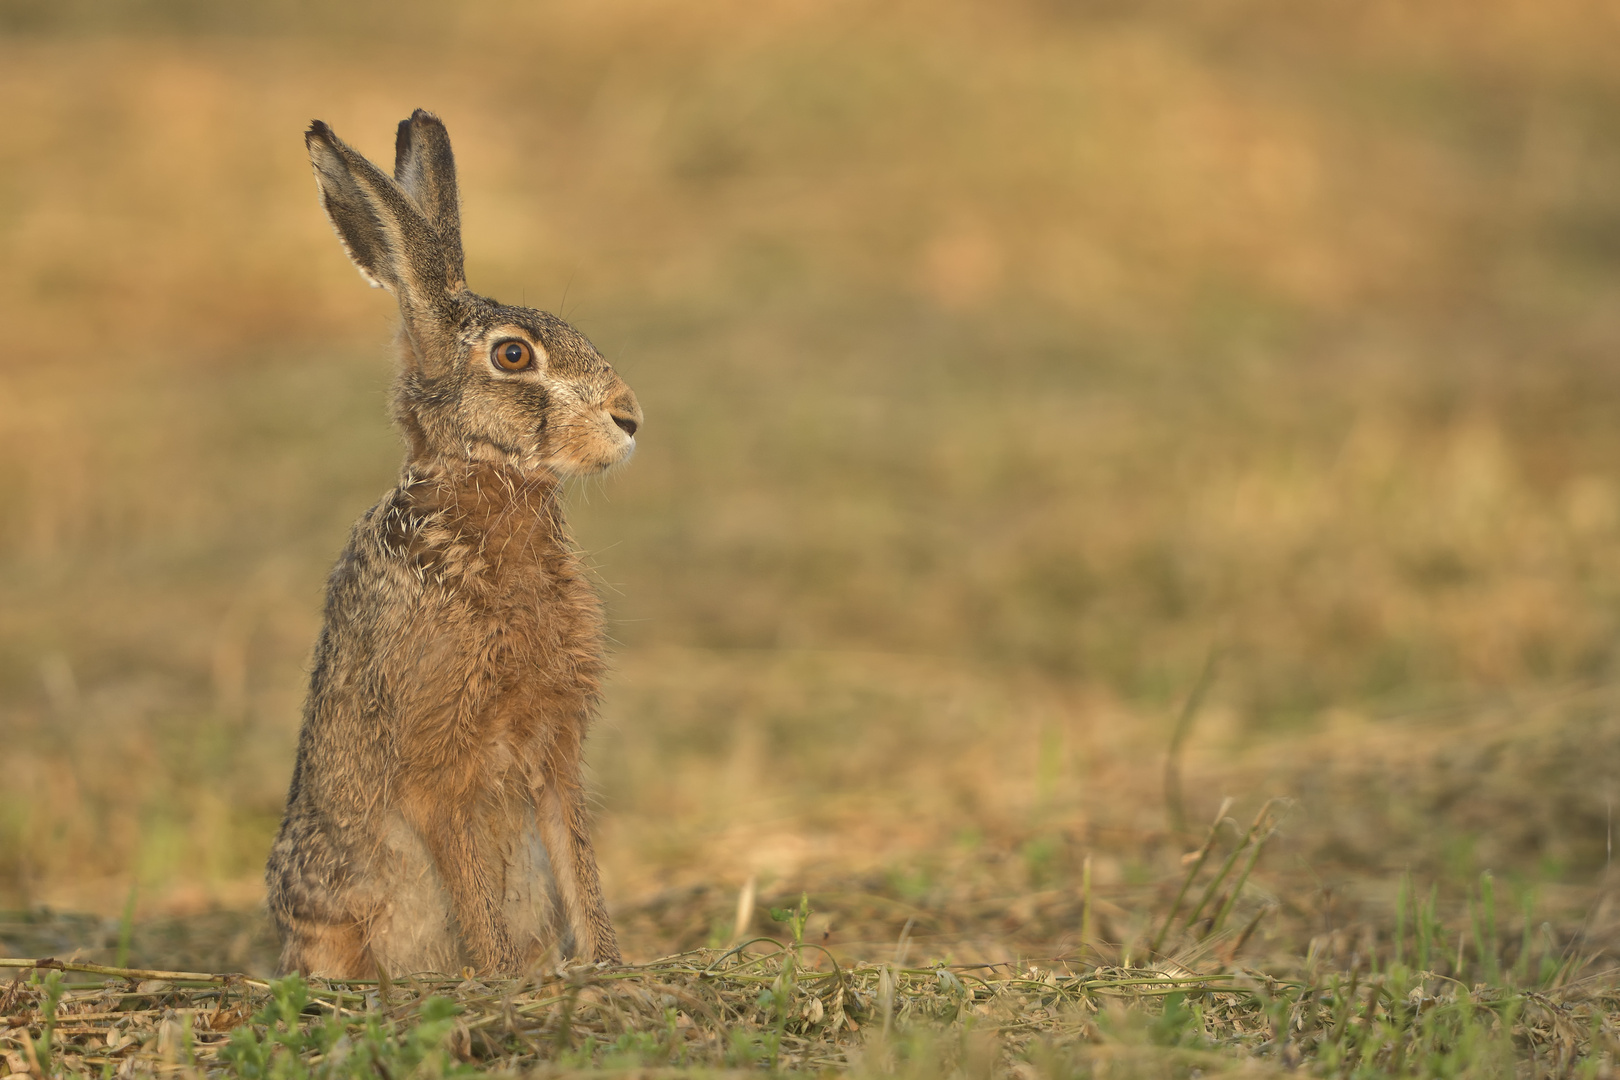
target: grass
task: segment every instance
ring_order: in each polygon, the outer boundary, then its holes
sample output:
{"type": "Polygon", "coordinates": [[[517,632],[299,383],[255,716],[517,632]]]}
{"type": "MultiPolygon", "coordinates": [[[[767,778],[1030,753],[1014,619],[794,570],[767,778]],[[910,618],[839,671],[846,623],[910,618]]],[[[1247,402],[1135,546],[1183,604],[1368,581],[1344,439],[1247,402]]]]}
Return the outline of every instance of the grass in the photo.
{"type": "Polygon", "coordinates": [[[604,972],[584,971],[515,983],[418,980],[406,985],[201,980],[193,973],[96,971],[109,980],[71,989],[54,969],[12,996],[36,1035],[18,1039],[25,1061],[71,1074],[110,1065],[232,1076],[456,1075],[489,1070],[561,1069],[838,1070],[857,1075],[1068,1076],[1120,1067],[1169,1072],[1238,1070],[1245,1059],[1278,1072],[1307,1063],[1328,1074],[1488,1075],[1511,1070],[1515,1058],[1530,1058],[1533,1076],[1562,1075],[1576,1061],[1599,1062],[1605,1053],[1613,991],[1468,989],[1403,968],[1377,975],[1296,984],[1247,973],[1203,977],[1153,968],[996,971],[868,965],[824,971],[805,970],[788,950],[694,955],[604,972]]]}
{"type": "MultiPolygon", "coordinates": [[[[615,668],[589,752],[604,880],[632,967],[502,987],[402,986],[331,1012],[265,1017],[300,1062],[376,1044],[392,1071],[584,1061],[623,1067],[674,1046],[648,986],[676,982],[707,1003],[679,1030],[690,1070],[739,1067],[725,1024],[776,1042],[777,1064],[854,1071],[1171,1074],[1290,1066],[1361,1075],[1605,1070],[1617,943],[1611,860],[1620,688],[1620,365],[1620,83],[1612,12],[1588,1],[1391,4],[756,3],[611,0],[587,6],[255,3],[0,1],[0,93],[16,101],[0,158],[0,745],[0,955],[156,971],[244,972],[228,992],[238,1027],[274,1000],[259,871],[282,806],[323,580],[351,522],[392,482],[400,451],[385,417],[390,304],[358,285],[313,200],[298,134],[315,115],[379,158],[398,119],[419,104],[446,116],[461,160],[470,279],[479,290],[560,310],[599,342],[641,397],[649,422],[630,468],[572,491],[569,511],[610,605],[615,668]],[[833,960],[869,1001],[892,985],[892,1017],[831,1036],[758,992],[794,964],[793,1008],[826,990],[833,960]],[[491,1002],[568,992],[591,996],[560,1045],[557,1006],[485,1024],[491,1002]],[[1126,993],[1122,980],[1170,966],[1224,990],[1126,993]],[[994,989],[955,1018],[935,962],[994,989]],[[810,898],[802,955],[768,913],[810,898]],[[437,994],[463,1011],[422,1018],[417,1003],[437,994]]],[[[190,992],[178,984],[101,1010],[129,1015],[127,1059],[178,1062],[190,992]]],[[[5,1015],[48,1053],[106,1056],[42,1015],[50,973],[23,968],[5,1015]]],[[[63,969],[61,1016],[79,1015],[103,976],[63,969]]],[[[192,1025],[198,1061],[223,1040],[192,1025]]]]}
{"type": "Polygon", "coordinates": [[[887,962],[841,962],[836,951],[813,941],[811,900],[769,911],[779,933],[636,965],[541,969],[518,981],[428,976],[381,982],[329,982],[128,968],[54,959],[0,960],[16,976],[0,1000],[0,1040],[11,1072],[41,1076],[160,1070],[171,1074],[255,1077],[444,1075],[675,1069],[688,1073],[733,1070],[887,1076],[1195,1075],[1308,1068],[1319,1076],[1594,1076],[1613,1066],[1620,982],[1575,940],[1560,950],[1547,931],[1533,938],[1534,901],[1526,898],[1520,939],[1498,926],[1493,876],[1482,874],[1462,925],[1441,919],[1437,889],[1420,899],[1409,876],[1402,880],[1392,939],[1370,936],[1342,968],[1314,938],[1302,963],[1235,963],[1269,906],[1239,931],[1226,920],[1275,821],[1268,803],[1217,868],[1204,873],[1229,818],[1218,820],[1189,864],[1152,942],[1126,942],[1124,965],[1086,962],[1111,947],[1083,932],[1071,955],[985,964],[908,964],[906,933],[887,962]]]}

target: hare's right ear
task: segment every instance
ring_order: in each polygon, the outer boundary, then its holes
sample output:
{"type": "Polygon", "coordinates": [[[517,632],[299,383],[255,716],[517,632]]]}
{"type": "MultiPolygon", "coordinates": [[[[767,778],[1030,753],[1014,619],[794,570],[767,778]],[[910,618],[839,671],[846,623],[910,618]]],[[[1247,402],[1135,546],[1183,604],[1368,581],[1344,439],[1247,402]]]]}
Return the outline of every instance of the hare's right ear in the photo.
{"type": "Polygon", "coordinates": [[[437,232],[444,257],[448,288],[452,291],[465,287],[455,164],[447,131],[439,118],[425,110],[419,109],[398,125],[394,178],[422,211],[437,232]]]}
{"type": "MultiPolygon", "coordinates": [[[[353,262],[374,286],[386,287],[397,295],[408,323],[427,313],[448,290],[445,252],[437,232],[422,211],[394,180],[339,139],[324,122],[314,121],[305,136],[325,211],[353,262]]],[[[459,263],[459,242],[455,251],[459,263]]]]}

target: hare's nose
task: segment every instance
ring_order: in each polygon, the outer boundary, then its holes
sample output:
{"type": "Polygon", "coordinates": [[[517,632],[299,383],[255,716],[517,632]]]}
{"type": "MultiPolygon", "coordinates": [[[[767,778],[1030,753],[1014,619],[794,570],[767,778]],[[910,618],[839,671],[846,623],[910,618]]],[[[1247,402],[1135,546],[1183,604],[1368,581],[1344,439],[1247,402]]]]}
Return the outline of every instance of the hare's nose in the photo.
{"type": "Polygon", "coordinates": [[[605,403],[605,408],[617,426],[633,439],[642,423],[642,411],[634,394],[623,382],[615,377],[605,403]]]}

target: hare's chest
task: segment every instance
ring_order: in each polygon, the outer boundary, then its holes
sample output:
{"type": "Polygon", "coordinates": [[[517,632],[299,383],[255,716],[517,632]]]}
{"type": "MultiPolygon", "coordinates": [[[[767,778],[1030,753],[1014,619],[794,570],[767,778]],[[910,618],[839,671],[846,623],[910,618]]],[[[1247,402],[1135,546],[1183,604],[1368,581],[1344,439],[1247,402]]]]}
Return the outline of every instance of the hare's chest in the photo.
{"type": "Polygon", "coordinates": [[[464,598],[426,596],[405,636],[416,641],[408,664],[393,667],[397,680],[388,711],[411,770],[433,772],[453,763],[482,778],[477,784],[528,788],[560,746],[574,745],[585,730],[596,693],[600,667],[600,642],[590,623],[549,591],[470,601],[464,598]]]}
{"type": "Polygon", "coordinates": [[[598,599],[583,579],[537,568],[488,583],[480,589],[422,589],[407,635],[421,641],[422,671],[449,673],[448,682],[460,693],[484,697],[490,709],[532,709],[559,699],[571,699],[594,694],[603,646],[602,616],[598,599]]]}

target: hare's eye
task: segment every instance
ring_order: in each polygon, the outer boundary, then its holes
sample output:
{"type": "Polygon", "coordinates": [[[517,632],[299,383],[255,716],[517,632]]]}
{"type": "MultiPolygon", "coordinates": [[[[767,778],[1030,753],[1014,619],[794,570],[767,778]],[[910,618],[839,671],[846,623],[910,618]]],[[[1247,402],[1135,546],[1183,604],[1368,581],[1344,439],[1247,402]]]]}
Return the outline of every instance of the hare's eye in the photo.
{"type": "Polygon", "coordinates": [[[492,351],[492,361],[502,370],[512,372],[523,371],[533,364],[533,353],[531,348],[525,341],[509,340],[497,344],[492,351]]]}

